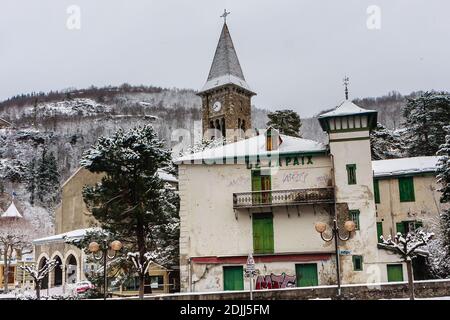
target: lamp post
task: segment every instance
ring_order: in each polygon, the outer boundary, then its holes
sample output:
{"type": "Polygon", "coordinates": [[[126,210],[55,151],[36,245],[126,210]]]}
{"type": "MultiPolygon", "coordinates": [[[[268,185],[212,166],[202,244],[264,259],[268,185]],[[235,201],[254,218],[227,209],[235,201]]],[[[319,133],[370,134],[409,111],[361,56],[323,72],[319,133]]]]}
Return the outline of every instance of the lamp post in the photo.
{"type": "Polygon", "coordinates": [[[104,292],[104,300],[106,300],[108,291],[107,288],[107,259],[111,260],[115,258],[117,254],[117,252],[121,250],[122,246],[121,242],[117,240],[113,241],[108,247],[107,239],[103,241],[103,245],[100,249],[100,245],[96,242],[91,242],[89,245],[89,250],[92,254],[94,259],[98,261],[103,260],[104,292]],[[111,257],[108,252],[110,247],[113,252],[113,254],[111,257]]]}
{"type": "Polygon", "coordinates": [[[345,241],[349,240],[353,231],[354,231],[356,227],[354,221],[346,221],[343,228],[347,231],[347,235],[343,238],[340,234],[338,224],[336,219],[333,220],[332,234],[327,238],[324,234],[327,228],[327,224],[322,222],[317,222],[315,226],[316,231],[320,234],[321,238],[326,242],[331,242],[334,238],[335,246],[336,263],[337,283],[337,296],[340,297],[341,295],[340,266],[340,260],[339,253],[338,240],[345,241]]]}

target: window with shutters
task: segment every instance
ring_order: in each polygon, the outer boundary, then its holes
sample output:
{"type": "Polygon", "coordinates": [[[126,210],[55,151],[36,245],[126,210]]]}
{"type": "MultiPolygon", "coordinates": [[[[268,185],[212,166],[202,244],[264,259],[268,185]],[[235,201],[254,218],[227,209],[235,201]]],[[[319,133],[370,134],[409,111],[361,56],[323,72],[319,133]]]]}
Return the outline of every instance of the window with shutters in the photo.
{"type": "Polygon", "coordinates": [[[349,164],[347,165],[346,166],[347,171],[348,183],[349,185],[353,185],[357,183],[356,174],[356,164],[349,164]]]}
{"type": "Polygon", "coordinates": [[[374,199],[376,204],[379,204],[380,202],[380,197],[379,184],[379,180],[374,180],[373,185],[374,183],[374,199]]]}
{"type": "Polygon", "coordinates": [[[400,202],[414,202],[415,200],[414,184],[413,177],[400,177],[402,178],[398,178],[399,188],[400,198],[400,202]]]}
{"type": "Polygon", "coordinates": [[[253,204],[271,204],[271,173],[269,169],[259,170],[261,169],[257,169],[251,171],[252,177],[252,187],[253,195],[252,200],[253,204]]]}
{"type": "Polygon", "coordinates": [[[253,214],[253,245],[255,254],[266,254],[274,252],[274,241],[273,222],[273,218],[272,214],[265,214],[259,213],[257,214],[253,214]]]}
{"type": "Polygon", "coordinates": [[[363,257],[358,255],[354,255],[352,261],[353,259],[353,270],[356,271],[362,271],[363,269],[363,257]]]}
{"type": "Polygon", "coordinates": [[[355,224],[355,230],[359,230],[360,228],[360,224],[359,220],[360,212],[359,210],[350,210],[349,212],[350,218],[355,224]]]}
{"type": "Polygon", "coordinates": [[[397,233],[400,233],[404,235],[408,233],[408,232],[412,232],[418,229],[423,227],[423,225],[422,221],[402,221],[397,223],[396,222],[396,227],[397,233]]]}

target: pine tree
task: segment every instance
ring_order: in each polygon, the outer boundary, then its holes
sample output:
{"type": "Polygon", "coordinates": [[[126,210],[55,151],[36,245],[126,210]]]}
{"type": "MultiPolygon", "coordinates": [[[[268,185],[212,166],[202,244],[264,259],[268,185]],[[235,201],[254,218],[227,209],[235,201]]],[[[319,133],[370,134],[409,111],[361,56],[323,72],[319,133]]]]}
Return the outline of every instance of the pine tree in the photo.
{"type": "Polygon", "coordinates": [[[371,146],[372,160],[394,159],[404,157],[406,151],[406,147],[403,141],[401,134],[397,132],[388,129],[382,125],[383,124],[378,123],[376,128],[371,132],[370,137],[371,146]]]}
{"type": "MultiPolygon", "coordinates": [[[[440,199],[441,203],[450,203],[450,125],[443,127],[443,132],[446,134],[445,139],[445,143],[442,144],[438,152],[439,157],[437,173],[437,182],[441,187],[439,190],[442,194],[440,199]]],[[[446,276],[450,275],[450,209],[445,209],[440,215],[440,244],[442,248],[441,254],[446,257],[442,260],[447,262],[444,266],[442,266],[443,272],[446,276]]]]}
{"type": "Polygon", "coordinates": [[[409,142],[408,152],[409,156],[430,156],[435,155],[438,150],[440,145],[445,142],[445,134],[442,130],[442,127],[450,123],[450,94],[446,93],[427,92],[416,98],[409,99],[403,110],[403,115],[406,120],[404,125],[407,130],[407,139],[409,142]]]}
{"type": "Polygon", "coordinates": [[[34,206],[36,193],[37,179],[37,171],[36,158],[33,157],[27,168],[26,177],[26,188],[27,190],[30,194],[30,204],[34,206]]]}
{"type": "Polygon", "coordinates": [[[278,110],[268,114],[269,121],[267,122],[267,126],[270,126],[278,130],[282,134],[297,137],[301,137],[300,130],[302,125],[300,117],[297,113],[292,110],[278,110]]]}
{"type": "Polygon", "coordinates": [[[36,165],[37,167],[35,175],[36,179],[35,192],[37,199],[46,207],[50,207],[54,205],[58,200],[59,179],[59,175],[57,167],[57,162],[55,157],[53,153],[47,153],[45,147],[42,152],[42,155],[36,165]]]}
{"type": "Polygon", "coordinates": [[[151,126],[142,127],[138,127],[126,132],[120,129],[110,138],[101,137],[94,146],[85,153],[80,163],[85,168],[93,172],[106,174],[99,183],[94,186],[88,186],[83,189],[83,197],[94,217],[99,221],[102,228],[117,239],[127,244],[130,257],[139,276],[139,294],[142,299],[144,292],[144,277],[151,258],[163,264],[173,256],[178,254],[178,236],[179,225],[177,196],[174,191],[167,188],[157,174],[158,169],[164,168],[170,163],[170,152],[164,149],[164,143],[159,139],[151,126]]]}

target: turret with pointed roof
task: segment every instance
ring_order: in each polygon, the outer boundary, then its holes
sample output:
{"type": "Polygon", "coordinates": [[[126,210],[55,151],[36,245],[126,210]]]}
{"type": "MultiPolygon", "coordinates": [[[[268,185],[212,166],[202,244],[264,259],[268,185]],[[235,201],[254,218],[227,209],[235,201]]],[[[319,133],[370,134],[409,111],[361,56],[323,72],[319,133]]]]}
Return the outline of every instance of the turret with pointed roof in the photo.
{"type": "Polygon", "coordinates": [[[207,81],[198,94],[202,99],[203,117],[202,115],[204,139],[223,137],[228,141],[244,136],[244,134],[237,134],[238,131],[245,131],[251,128],[251,97],[255,94],[246,81],[227,25],[225,21],[215,53],[207,81]]]}
{"type": "Polygon", "coordinates": [[[234,84],[254,94],[251,90],[245,79],[228,27],[226,23],[224,23],[217,47],[215,53],[209,74],[206,83],[199,93],[201,94],[206,91],[229,84],[234,84]]]}

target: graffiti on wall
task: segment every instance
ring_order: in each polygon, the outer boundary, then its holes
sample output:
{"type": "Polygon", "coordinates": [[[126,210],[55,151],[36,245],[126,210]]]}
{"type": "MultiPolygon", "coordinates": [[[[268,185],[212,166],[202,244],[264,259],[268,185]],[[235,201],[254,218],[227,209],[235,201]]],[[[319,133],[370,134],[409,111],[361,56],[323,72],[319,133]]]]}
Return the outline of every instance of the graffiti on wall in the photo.
{"type": "Polygon", "coordinates": [[[277,275],[273,274],[269,275],[259,275],[256,280],[256,284],[255,286],[256,290],[269,289],[286,288],[291,287],[295,287],[296,285],[296,276],[291,276],[284,273],[280,274],[282,275],[277,275]]]}
{"type": "Polygon", "coordinates": [[[300,182],[305,183],[308,176],[308,173],[304,172],[290,172],[292,173],[287,173],[283,175],[282,182],[285,183],[296,182],[296,183],[300,182]]]}

